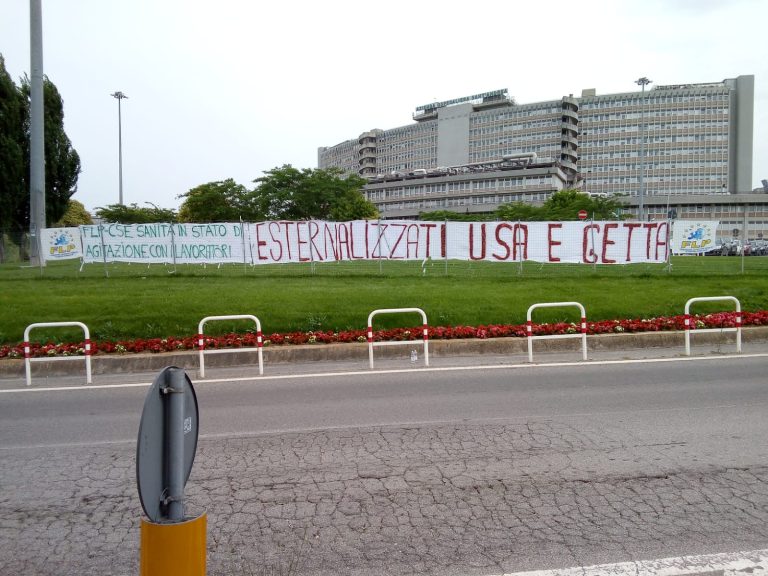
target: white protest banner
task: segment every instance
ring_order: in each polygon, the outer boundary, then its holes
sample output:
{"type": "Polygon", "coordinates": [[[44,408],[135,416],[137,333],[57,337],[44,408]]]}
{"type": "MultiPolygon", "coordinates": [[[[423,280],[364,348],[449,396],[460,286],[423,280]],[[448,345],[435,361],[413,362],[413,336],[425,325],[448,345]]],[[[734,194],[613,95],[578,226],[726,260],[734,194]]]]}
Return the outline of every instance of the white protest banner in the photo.
{"type": "Polygon", "coordinates": [[[82,254],[80,232],[77,227],[67,227],[65,228],[54,228],[42,229],[40,237],[40,252],[44,260],[48,261],[81,258],[82,254]]]}
{"type": "Polygon", "coordinates": [[[159,223],[126,225],[114,223],[81,226],[85,263],[101,262],[172,263],[244,263],[242,225],[238,223],[204,224],[175,224],[159,223]]]}
{"type": "Polygon", "coordinates": [[[699,254],[707,252],[715,248],[716,244],[716,231],[720,221],[709,221],[675,220],[673,230],[672,252],[675,254],[699,254]]]}
{"type": "Polygon", "coordinates": [[[179,224],[174,226],[175,233],[173,247],[174,262],[179,263],[243,263],[252,261],[244,256],[244,241],[243,230],[246,224],[234,223],[212,223],[210,224],[179,224]]]}
{"type": "Polygon", "coordinates": [[[669,225],[667,221],[649,222],[443,222],[358,220],[346,222],[308,221],[271,221],[248,223],[103,225],[81,227],[85,262],[245,263],[262,264],[364,260],[415,260],[438,259],[481,260],[492,262],[514,262],[524,260],[553,263],[622,264],[666,261],[669,247],[669,225]]]}
{"type": "Polygon", "coordinates": [[[447,233],[448,239],[447,258],[500,262],[531,261],[546,263],[624,264],[651,262],[655,263],[667,261],[669,227],[666,221],[652,222],[564,221],[560,222],[449,222],[447,233]]]}
{"type": "Polygon", "coordinates": [[[306,221],[273,221],[250,224],[248,232],[250,251],[254,264],[297,262],[315,262],[386,259],[395,260],[418,260],[444,256],[445,223],[406,221],[373,221],[359,220],[346,222],[306,221]]]}

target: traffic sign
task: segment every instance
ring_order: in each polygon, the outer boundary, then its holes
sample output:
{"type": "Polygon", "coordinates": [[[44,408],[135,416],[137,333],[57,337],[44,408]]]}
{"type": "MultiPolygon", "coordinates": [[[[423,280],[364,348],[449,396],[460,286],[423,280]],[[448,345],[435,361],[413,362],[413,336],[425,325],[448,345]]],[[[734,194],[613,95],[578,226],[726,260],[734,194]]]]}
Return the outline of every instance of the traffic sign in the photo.
{"type": "Polygon", "coordinates": [[[583,209],[578,211],[578,217],[580,220],[584,220],[587,218],[588,214],[589,213],[585,210],[583,209]]]}
{"type": "Polygon", "coordinates": [[[152,522],[183,521],[183,490],[191,472],[197,446],[199,427],[199,415],[196,395],[190,379],[182,369],[175,367],[167,367],[160,372],[149,389],[145,401],[139,428],[136,463],[137,483],[140,500],[145,513],[152,522]]]}

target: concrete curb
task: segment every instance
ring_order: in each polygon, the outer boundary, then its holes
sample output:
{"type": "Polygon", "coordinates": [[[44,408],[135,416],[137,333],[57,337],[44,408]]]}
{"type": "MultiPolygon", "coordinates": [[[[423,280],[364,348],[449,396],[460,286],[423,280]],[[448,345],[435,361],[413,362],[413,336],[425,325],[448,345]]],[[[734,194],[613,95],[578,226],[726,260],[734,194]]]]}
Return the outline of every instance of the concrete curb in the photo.
{"type": "MultiPolygon", "coordinates": [[[[92,358],[92,374],[112,374],[150,372],[174,365],[189,371],[198,369],[198,351],[181,351],[172,353],[115,355],[97,355],[92,358]]],[[[367,343],[346,343],[264,347],[263,352],[265,365],[298,363],[367,360],[367,343]]],[[[509,338],[440,340],[429,341],[430,355],[436,357],[482,355],[500,355],[523,356],[514,360],[527,360],[527,339],[518,337],[509,338]]],[[[663,348],[684,354],[684,331],[671,332],[653,332],[588,336],[588,350],[592,352],[663,348]]],[[[256,351],[230,351],[205,356],[206,367],[229,367],[243,365],[254,365],[258,363],[256,351]]],[[[84,373],[84,362],[68,362],[40,360],[34,363],[33,372],[37,376],[60,376],[84,373]]],[[[572,339],[535,341],[535,354],[576,350],[580,347],[580,339],[572,339]]],[[[711,333],[696,334],[691,341],[696,345],[732,346],[735,341],[734,333],[711,333]]],[[[2,359],[0,363],[0,378],[13,378],[24,377],[25,372],[23,359],[2,359]]],[[[745,327],[742,331],[742,339],[744,343],[768,340],[768,327],[745,327]]],[[[376,348],[376,358],[394,358],[410,354],[410,346],[376,348]]],[[[413,347],[421,357],[421,341],[413,341],[413,347]]]]}

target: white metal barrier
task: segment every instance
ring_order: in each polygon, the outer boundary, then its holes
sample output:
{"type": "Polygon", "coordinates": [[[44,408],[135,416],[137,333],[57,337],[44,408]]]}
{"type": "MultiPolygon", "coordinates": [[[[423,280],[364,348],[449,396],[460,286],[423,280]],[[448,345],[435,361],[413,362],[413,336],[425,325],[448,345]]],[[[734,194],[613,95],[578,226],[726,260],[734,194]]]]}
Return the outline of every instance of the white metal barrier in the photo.
{"type": "Polygon", "coordinates": [[[553,339],[582,338],[582,346],[583,360],[587,360],[587,334],[586,314],[584,306],[577,302],[555,302],[553,303],[540,303],[530,306],[527,312],[527,320],[526,325],[528,349],[528,361],[533,363],[533,340],[553,339]],[[532,310],[539,308],[566,307],[572,307],[570,306],[579,308],[581,314],[580,323],[580,333],[555,335],[546,335],[534,336],[532,326],[532,310]]]}
{"type": "Polygon", "coordinates": [[[741,353],[742,349],[741,342],[742,314],[739,300],[731,296],[723,296],[721,297],[702,297],[692,298],[686,301],[684,322],[685,326],[685,343],[686,355],[690,356],[691,352],[690,347],[690,338],[691,330],[698,332],[736,332],[736,344],[737,352],[741,353]],[[702,302],[705,301],[730,301],[735,303],[736,309],[736,320],[735,318],[736,327],[728,328],[696,328],[692,324],[692,319],[690,315],[690,305],[695,302],[702,302]]]}
{"type": "Polygon", "coordinates": [[[429,366],[428,327],[427,317],[424,311],[419,308],[400,308],[398,309],[381,309],[375,310],[369,314],[367,326],[367,336],[369,355],[369,366],[372,370],[374,366],[373,353],[373,346],[380,346],[407,345],[413,345],[416,341],[409,340],[403,341],[387,341],[373,342],[373,336],[372,322],[375,315],[382,314],[405,313],[413,312],[421,315],[423,321],[422,332],[423,355],[424,355],[425,366],[429,366]]]}
{"type": "Polygon", "coordinates": [[[259,371],[259,375],[263,375],[263,338],[261,324],[258,318],[253,315],[226,315],[224,316],[211,316],[203,318],[200,322],[197,336],[199,352],[199,374],[200,378],[205,378],[204,354],[227,353],[252,351],[256,350],[258,354],[259,371]],[[212,350],[205,350],[205,339],[203,331],[205,324],[210,321],[231,320],[237,320],[239,319],[251,320],[255,323],[257,330],[257,347],[216,349],[212,350]]]}
{"type": "Polygon", "coordinates": [[[53,361],[80,360],[78,356],[49,357],[39,358],[32,358],[29,334],[31,330],[35,328],[52,327],[69,327],[74,326],[82,328],[84,333],[84,355],[86,366],[86,384],[92,384],[92,377],[91,362],[92,348],[89,329],[84,323],[78,322],[53,322],[49,323],[34,323],[27,326],[24,332],[24,340],[23,344],[25,361],[26,382],[27,386],[31,386],[31,362],[38,361],[53,361]]]}

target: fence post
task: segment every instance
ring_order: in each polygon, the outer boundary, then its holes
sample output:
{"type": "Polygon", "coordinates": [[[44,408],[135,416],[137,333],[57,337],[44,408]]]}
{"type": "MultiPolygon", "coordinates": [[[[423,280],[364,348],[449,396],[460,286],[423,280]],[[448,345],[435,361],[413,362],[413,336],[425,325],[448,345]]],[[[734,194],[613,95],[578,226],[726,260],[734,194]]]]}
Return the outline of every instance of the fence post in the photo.
{"type": "MultiPolygon", "coordinates": [[[[203,331],[205,325],[208,321],[217,320],[235,320],[240,319],[247,320],[251,320],[255,323],[257,331],[257,351],[259,367],[259,375],[263,375],[263,335],[260,321],[255,315],[227,315],[223,316],[211,316],[203,318],[199,323],[197,336],[199,353],[199,372],[200,378],[205,378],[205,366],[204,362],[205,346],[205,339],[203,331]]],[[[244,348],[220,349],[208,353],[222,352],[233,353],[231,352],[252,351],[252,347],[244,348]]]]}
{"type": "Polygon", "coordinates": [[[690,307],[693,302],[714,301],[731,301],[735,303],[736,319],[735,318],[736,328],[707,328],[697,329],[698,332],[736,332],[736,343],[737,353],[742,353],[741,338],[742,316],[740,302],[737,298],[730,296],[722,296],[720,297],[703,297],[691,298],[686,302],[684,316],[685,340],[685,348],[687,357],[691,355],[690,337],[692,328],[694,330],[693,320],[690,314],[690,307]]]}
{"type": "Polygon", "coordinates": [[[425,312],[419,308],[400,308],[396,309],[378,309],[373,311],[369,314],[367,326],[367,337],[369,357],[369,368],[373,369],[374,365],[373,360],[373,346],[411,345],[413,341],[409,340],[399,341],[386,341],[373,343],[373,331],[372,324],[374,316],[378,314],[389,314],[415,312],[420,314],[422,318],[422,339],[424,354],[425,366],[429,367],[429,352],[428,321],[425,312]]]}
{"type": "MultiPolygon", "coordinates": [[[[86,384],[92,384],[91,356],[93,352],[89,329],[83,322],[51,322],[49,323],[34,323],[27,326],[24,332],[24,340],[23,344],[25,361],[26,385],[31,386],[31,363],[33,360],[31,357],[30,333],[33,328],[50,327],[66,327],[70,326],[79,327],[84,331],[84,354],[86,366],[86,384]]],[[[79,360],[77,356],[57,358],[59,360],[79,360]]]]}
{"type": "Polygon", "coordinates": [[[527,318],[526,325],[528,349],[528,362],[533,363],[533,340],[544,339],[556,339],[579,338],[582,340],[582,356],[584,361],[588,360],[587,347],[587,329],[586,314],[584,306],[577,302],[555,302],[551,303],[540,303],[531,305],[527,312],[527,318]],[[532,327],[532,313],[534,309],[539,308],[566,307],[573,306],[578,308],[580,312],[580,327],[579,334],[546,335],[538,336],[533,336],[532,327]]]}

